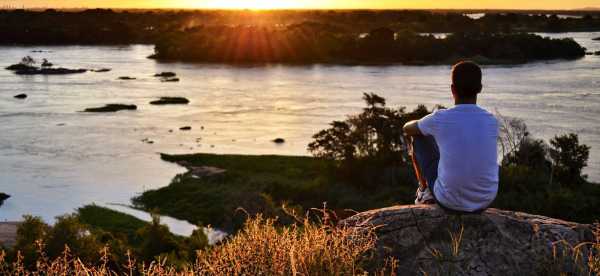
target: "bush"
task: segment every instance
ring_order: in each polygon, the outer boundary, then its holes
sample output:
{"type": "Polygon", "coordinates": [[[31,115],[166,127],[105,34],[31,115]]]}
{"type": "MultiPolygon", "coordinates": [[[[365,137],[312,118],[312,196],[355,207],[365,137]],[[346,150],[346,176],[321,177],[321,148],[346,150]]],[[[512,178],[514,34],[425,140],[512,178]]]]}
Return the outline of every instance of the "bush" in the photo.
{"type": "Polygon", "coordinates": [[[403,139],[403,125],[411,120],[418,119],[430,113],[425,106],[418,106],[414,111],[407,113],[404,107],[394,109],[386,107],[385,99],[373,93],[365,93],[363,98],[367,106],[362,113],[348,117],[346,121],[334,121],[329,129],[322,130],[313,136],[314,140],[308,146],[308,150],[316,157],[336,161],[338,165],[340,175],[353,182],[366,186],[370,186],[375,183],[387,182],[385,176],[391,174],[398,174],[393,171],[406,166],[409,162],[406,156],[406,146],[403,139]]]}
{"type": "Polygon", "coordinates": [[[568,181],[578,183],[582,182],[587,176],[582,175],[582,169],[587,166],[587,162],[589,157],[589,153],[590,147],[586,145],[580,145],[579,142],[578,135],[573,133],[564,135],[556,136],[549,143],[553,146],[550,150],[550,155],[552,158],[555,168],[555,172],[558,178],[563,181],[568,181]]]}

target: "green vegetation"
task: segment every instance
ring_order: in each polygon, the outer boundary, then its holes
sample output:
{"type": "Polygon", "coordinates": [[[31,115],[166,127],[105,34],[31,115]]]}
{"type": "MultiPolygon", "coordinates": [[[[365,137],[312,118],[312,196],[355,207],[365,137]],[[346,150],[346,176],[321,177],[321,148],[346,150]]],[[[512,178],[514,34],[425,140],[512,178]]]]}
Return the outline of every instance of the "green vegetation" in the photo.
{"type": "Polygon", "coordinates": [[[18,228],[16,245],[0,258],[4,257],[11,261],[18,260],[18,253],[22,256],[20,260],[25,268],[36,268],[36,262],[56,259],[67,254],[74,254],[85,264],[95,264],[101,258],[107,267],[117,272],[124,273],[123,266],[132,260],[141,264],[148,264],[158,258],[168,259],[168,264],[180,268],[196,259],[196,251],[208,247],[208,240],[202,229],[197,230],[189,237],[182,237],[171,234],[166,226],[160,224],[158,216],[154,216],[152,222],[146,222],[129,215],[94,205],[89,205],[79,209],[77,213],[57,217],[55,224],[51,226],[42,221],[40,217],[25,216],[23,221],[18,228]],[[111,254],[105,255],[108,249],[111,254]]]}
{"type": "Polygon", "coordinates": [[[92,9],[80,11],[61,11],[50,9],[43,11],[7,10],[0,11],[0,44],[33,44],[38,45],[93,44],[97,45],[110,44],[153,44],[162,38],[178,32],[217,26],[291,26],[307,22],[323,26],[322,29],[333,29],[346,33],[353,32],[357,35],[384,26],[398,32],[406,30],[419,33],[494,32],[555,32],[600,31],[600,17],[597,12],[549,11],[482,11],[487,14],[479,19],[472,19],[462,13],[471,11],[395,11],[357,10],[353,11],[341,10],[322,10],[296,11],[290,10],[253,12],[255,11],[192,10],[184,11],[146,11],[142,10],[116,11],[105,9],[92,9]],[[581,15],[581,18],[560,18],[555,14],[581,15]]]}
{"type": "MultiPolygon", "coordinates": [[[[404,108],[392,109],[385,106],[385,100],[374,94],[365,94],[366,107],[361,114],[350,116],[347,120],[333,122],[330,128],[316,134],[314,142],[309,145],[309,150],[317,157],[218,155],[204,154],[182,155],[161,155],[164,160],[181,164],[190,169],[187,173],[177,176],[169,186],[144,193],[132,200],[138,207],[150,209],[194,223],[208,224],[231,231],[239,229],[246,217],[238,211],[240,207],[251,215],[262,214],[267,217],[282,217],[289,212],[302,213],[312,208],[320,206],[324,202],[342,218],[350,214],[347,210],[361,211],[397,204],[409,204],[413,202],[416,185],[401,134],[401,127],[405,122],[427,115],[430,111],[421,106],[411,112],[406,112],[404,108]],[[197,175],[194,169],[207,166],[225,169],[225,173],[214,175],[197,175]]],[[[600,185],[589,183],[581,173],[589,155],[589,147],[579,144],[576,134],[556,136],[548,146],[544,141],[531,138],[526,126],[518,120],[505,119],[500,144],[504,158],[501,168],[499,195],[492,207],[521,211],[590,224],[598,219],[600,185]]],[[[290,223],[282,218],[281,223],[290,223]]]]}
{"type": "MultiPolygon", "coordinates": [[[[207,166],[227,169],[225,173],[209,176],[196,177],[192,171],[176,177],[169,186],[156,190],[148,191],[133,199],[135,205],[150,209],[157,207],[157,211],[196,224],[201,223],[231,231],[239,229],[247,218],[247,214],[237,209],[242,208],[249,214],[262,214],[266,217],[281,217],[280,222],[285,224],[293,222],[284,214],[291,211],[301,214],[311,208],[321,206],[327,201],[327,206],[340,214],[351,214],[344,209],[363,210],[387,206],[397,203],[402,196],[407,202],[414,191],[413,187],[407,187],[399,185],[390,185],[377,190],[368,192],[360,188],[336,180],[333,174],[329,174],[327,167],[335,165],[331,162],[308,157],[278,156],[255,156],[196,154],[175,156],[171,155],[161,155],[165,161],[184,163],[190,166],[207,166]],[[287,210],[282,209],[282,204],[286,205],[287,210]]],[[[396,173],[408,180],[408,172],[403,170],[396,173]]]]}
{"type": "MultiPolygon", "coordinates": [[[[12,11],[0,11],[0,44],[38,44],[42,45],[65,44],[130,44],[143,43],[155,45],[155,59],[233,63],[351,63],[369,64],[373,63],[448,64],[464,58],[474,59],[482,63],[500,64],[505,63],[519,63],[537,60],[578,58],[585,55],[585,49],[573,41],[543,38],[529,33],[536,32],[600,31],[600,17],[595,13],[582,14],[582,18],[560,18],[554,14],[548,17],[544,14],[495,13],[491,11],[480,19],[472,19],[460,12],[398,11],[272,11],[257,13],[250,11],[221,11],[139,12],[103,10],[96,9],[77,12],[67,12],[52,10],[38,12],[18,10],[12,11]],[[446,39],[438,39],[426,33],[452,33],[446,39]]],[[[55,69],[48,68],[47,72],[60,72],[55,69]]],[[[163,81],[178,81],[175,77],[163,81]]],[[[25,70],[21,72],[39,72],[25,70]]]]}
{"type": "Polygon", "coordinates": [[[94,229],[107,231],[113,234],[124,235],[133,240],[138,229],[148,226],[149,223],[130,215],[95,205],[88,205],[78,209],[77,211],[80,222],[90,226],[94,229]]]}
{"type": "Polygon", "coordinates": [[[525,33],[506,33],[464,32],[451,34],[444,38],[437,38],[432,35],[425,35],[405,30],[398,33],[389,28],[380,28],[372,30],[367,34],[359,36],[353,32],[345,32],[315,23],[302,23],[283,28],[279,27],[270,28],[261,26],[237,27],[207,27],[174,33],[156,42],[154,59],[233,63],[338,63],[345,64],[362,63],[452,64],[462,59],[470,58],[486,64],[520,63],[536,60],[563,59],[573,59],[585,56],[585,49],[571,39],[552,39],[525,33]]]}

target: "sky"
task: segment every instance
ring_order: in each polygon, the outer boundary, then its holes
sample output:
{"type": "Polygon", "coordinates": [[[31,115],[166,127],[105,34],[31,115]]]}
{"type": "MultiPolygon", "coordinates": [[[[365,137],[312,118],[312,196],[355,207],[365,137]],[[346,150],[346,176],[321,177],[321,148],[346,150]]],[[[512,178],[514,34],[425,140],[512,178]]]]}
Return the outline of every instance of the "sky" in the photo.
{"type": "Polygon", "coordinates": [[[298,8],[312,9],[314,8],[329,9],[333,8],[342,9],[400,9],[404,8],[411,9],[497,9],[578,9],[588,7],[600,7],[600,0],[474,0],[353,0],[146,0],[53,0],[0,0],[0,7],[10,6],[15,7],[36,8],[218,8],[265,9],[298,8]]]}

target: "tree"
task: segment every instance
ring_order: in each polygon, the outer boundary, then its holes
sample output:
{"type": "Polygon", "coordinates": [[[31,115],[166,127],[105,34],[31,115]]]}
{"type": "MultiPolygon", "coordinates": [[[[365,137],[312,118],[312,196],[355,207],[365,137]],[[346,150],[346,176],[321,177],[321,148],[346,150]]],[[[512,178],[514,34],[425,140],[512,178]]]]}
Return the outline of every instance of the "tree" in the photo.
{"type": "Polygon", "coordinates": [[[78,216],[74,214],[56,217],[56,222],[49,233],[47,240],[47,244],[46,253],[51,257],[57,257],[62,255],[67,246],[70,251],[75,253],[82,260],[91,262],[97,260],[100,255],[100,252],[103,246],[91,232],[89,228],[80,222],[78,216]]]}
{"type": "Polygon", "coordinates": [[[562,181],[571,181],[582,182],[587,176],[582,175],[582,169],[587,166],[587,162],[589,157],[589,153],[590,147],[586,145],[580,145],[579,142],[578,135],[573,133],[555,136],[550,142],[551,146],[550,153],[553,162],[556,175],[562,181]]]}
{"type": "Polygon", "coordinates": [[[43,248],[43,243],[47,238],[51,227],[44,223],[40,217],[35,217],[27,215],[23,217],[23,222],[17,227],[17,237],[15,247],[15,251],[20,251],[24,259],[24,263],[27,267],[34,265],[36,260],[41,257],[39,253],[43,248]]]}
{"type": "Polygon", "coordinates": [[[176,250],[178,247],[177,243],[174,239],[167,226],[160,224],[160,217],[154,213],[152,216],[152,223],[142,228],[137,231],[141,241],[141,245],[139,255],[146,261],[152,261],[155,257],[165,253],[170,253],[176,250]]]}

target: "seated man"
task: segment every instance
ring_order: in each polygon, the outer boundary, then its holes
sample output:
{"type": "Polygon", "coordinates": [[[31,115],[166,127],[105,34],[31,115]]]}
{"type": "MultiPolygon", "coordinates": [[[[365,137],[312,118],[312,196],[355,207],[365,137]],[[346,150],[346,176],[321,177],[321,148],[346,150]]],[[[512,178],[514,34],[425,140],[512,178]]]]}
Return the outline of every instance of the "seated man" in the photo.
{"type": "Polygon", "coordinates": [[[413,163],[420,186],[417,191],[416,204],[436,203],[443,208],[463,212],[476,212],[481,211],[488,207],[496,197],[498,186],[499,171],[497,151],[497,140],[499,133],[498,121],[493,115],[476,104],[478,95],[482,89],[482,72],[479,66],[472,62],[460,62],[453,67],[451,89],[455,104],[453,108],[438,110],[420,120],[408,122],[404,127],[404,132],[411,142],[413,163]]]}

